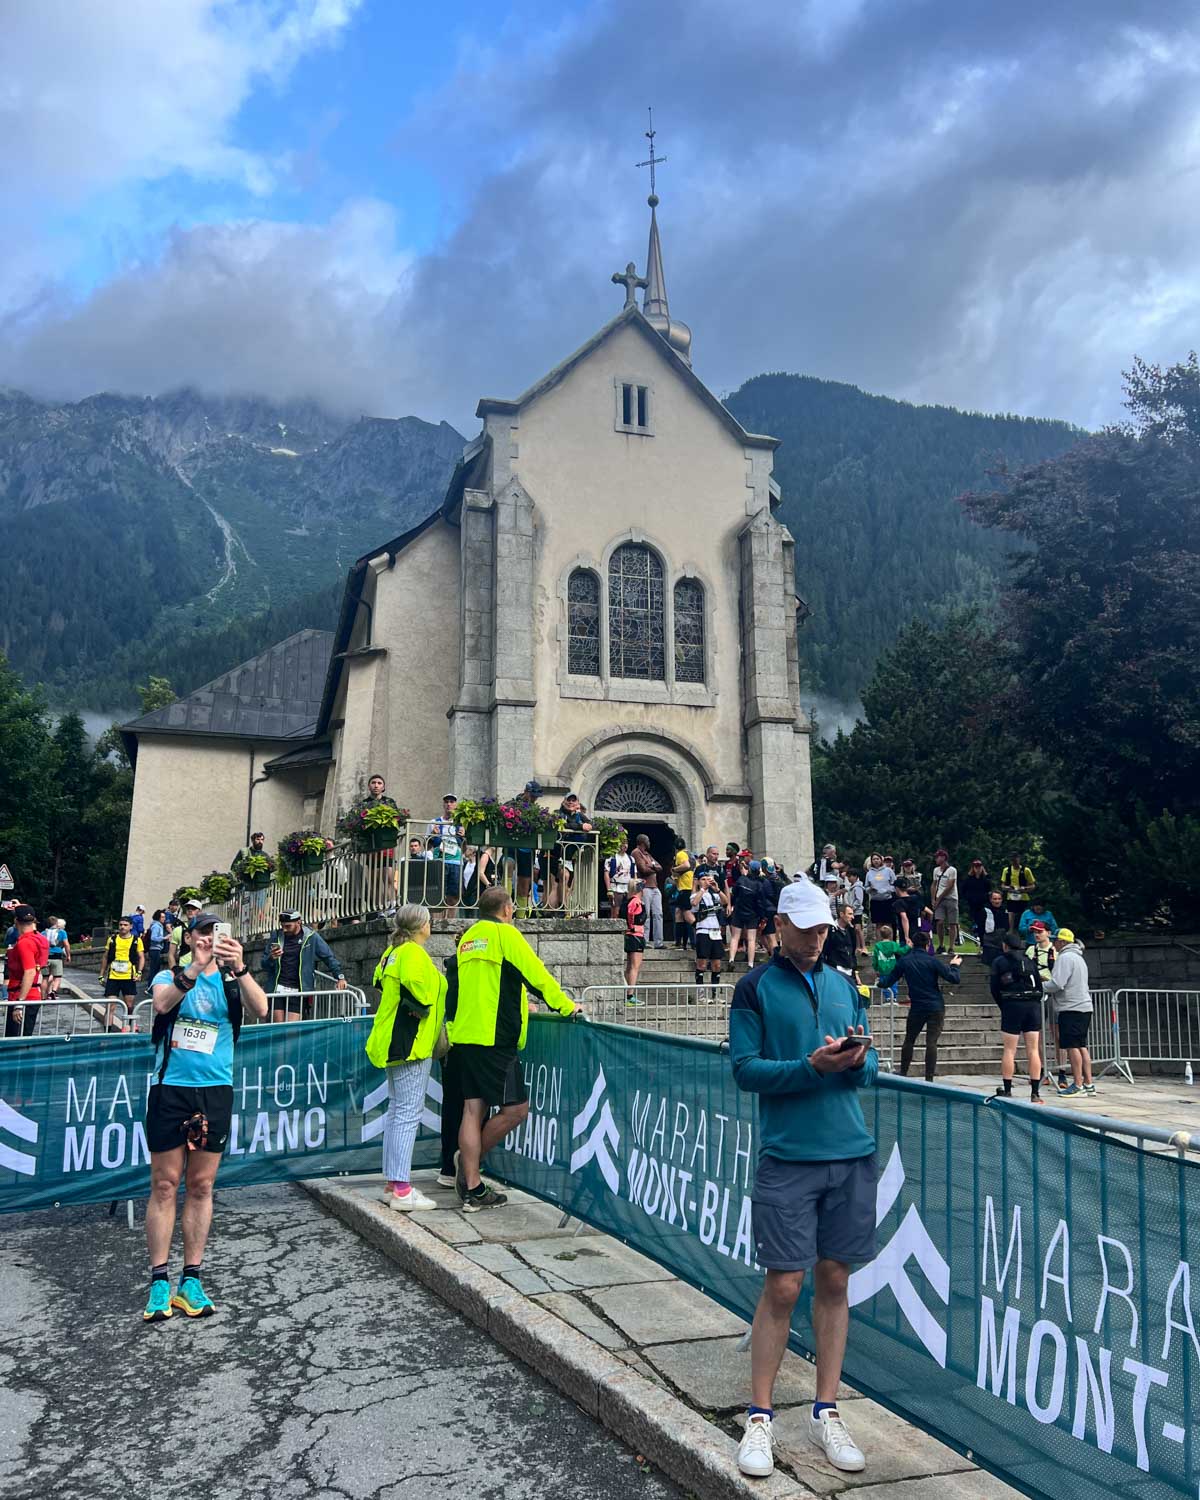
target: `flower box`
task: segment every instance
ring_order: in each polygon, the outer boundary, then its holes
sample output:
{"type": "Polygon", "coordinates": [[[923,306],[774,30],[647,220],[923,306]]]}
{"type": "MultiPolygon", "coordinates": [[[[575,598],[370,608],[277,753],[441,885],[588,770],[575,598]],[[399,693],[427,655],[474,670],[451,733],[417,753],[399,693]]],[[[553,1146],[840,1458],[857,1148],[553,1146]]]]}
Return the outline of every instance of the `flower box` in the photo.
{"type": "Polygon", "coordinates": [[[488,846],[521,850],[544,850],[552,848],[558,841],[560,836],[556,830],[546,830],[538,832],[509,832],[501,825],[472,824],[467,828],[466,842],[477,847],[488,846]]]}
{"type": "Polygon", "coordinates": [[[362,828],[354,833],[352,842],[356,853],[368,853],[394,849],[399,839],[399,827],[376,826],[362,828]]]}
{"type": "Polygon", "coordinates": [[[284,861],[291,873],[298,876],[316,873],[323,867],[325,860],[325,853],[303,853],[298,855],[283,855],[284,861]]]}
{"type": "Polygon", "coordinates": [[[240,876],[238,882],[241,888],[245,890],[256,891],[265,889],[269,886],[271,879],[271,871],[265,871],[260,873],[240,876]]]}

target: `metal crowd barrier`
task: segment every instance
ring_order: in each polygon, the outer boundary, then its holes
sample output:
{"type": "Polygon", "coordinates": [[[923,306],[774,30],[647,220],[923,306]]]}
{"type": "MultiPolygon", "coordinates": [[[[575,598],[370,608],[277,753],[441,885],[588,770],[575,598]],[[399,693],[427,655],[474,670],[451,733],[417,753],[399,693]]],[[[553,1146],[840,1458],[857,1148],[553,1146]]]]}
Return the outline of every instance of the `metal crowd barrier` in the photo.
{"type": "Polygon", "coordinates": [[[702,984],[681,984],[635,985],[632,990],[626,985],[588,986],[580,997],[590,1020],[612,1022],[651,1031],[723,1041],[728,1036],[728,1017],[734,986],[728,983],[702,984]]]}
{"type": "Polygon", "coordinates": [[[1194,1062],[1200,1064],[1200,991],[1183,989],[1155,989],[1123,987],[1111,993],[1111,1024],[1103,1030],[1110,1043],[1103,1059],[1092,1049],[1093,1062],[1104,1061],[1100,1074],[1115,1072],[1133,1082],[1132,1064],[1173,1064],[1182,1069],[1194,1062]]]}
{"type": "MultiPolygon", "coordinates": [[[[294,995],[268,995],[269,1007],[267,1016],[261,1020],[247,1011],[244,1015],[243,1026],[260,1025],[301,1024],[315,1020],[347,1020],[370,1013],[368,998],[363,989],[348,985],[345,989],[327,988],[298,992],[294,995]],[[294,1023],[274,1020],[276,1011],[287,1013],[291,1008],[300,1011],[300,1020],[294,1023]]],[[[145,1035],[152,1030],[154,1016],[153,1001],[149,999],[138,1002],[133,1011],[133,1030],[145,1035]]]]}
{"type": "MultiPolygon", "coordinates": [[[[121,1000],[78,995],[72,998],[59,998],[32,1003],[28,1008],[37,1010],[35,1029],[29,1034],[38,1038],[68,1040],[76,1036],[107,1033],[106,1015],[111,1012],[113,1017],[112,1032],[123,1031],[129,1020],[128,1006],[121,1000]]],[[[0,1001],[3,1023],[7,1022],[9,1011],[22,1008],[14,1002],[0,1001]]],[[[0,1036],[0,1041],[21,1039],[0,1036]]]]}
{"type": "Polygon", "coordinates": [[[396,848],[359,854],[347,847],[335,848],[317,872],[292,876],[283,886],[274,881],[262,890],[237,889],[229,901],[210,908],[243,938],[259,937],[277,928],[282,911],[298,910],[307,926],[320,927],[392,912],[405,903],[420,903],[439,913],[469,916],[476,911],[481,888],[500,882],[510,891],[520,915],[577,917],[599,914],[600,865],[597,834],[575,834],[559,839],[552,849],[525,851],[499,845],[480,850],[469,844],[462,845],[463,861],[443,861],[436,836],[429,835],[429,820],[410,820],[401,830],[396,848]]]}

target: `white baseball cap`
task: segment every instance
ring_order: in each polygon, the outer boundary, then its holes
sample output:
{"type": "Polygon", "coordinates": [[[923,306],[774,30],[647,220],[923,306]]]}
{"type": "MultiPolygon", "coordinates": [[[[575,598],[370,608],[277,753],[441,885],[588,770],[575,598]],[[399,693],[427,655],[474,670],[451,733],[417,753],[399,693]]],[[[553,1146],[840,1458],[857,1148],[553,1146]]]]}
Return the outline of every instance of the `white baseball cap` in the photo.
{"type": "Polygon", "coordinates": [[[778,914],[787,917],[791,924],[801,929],[832,925],[828,895],[805,876],[786,886],[780,893],[777,905],[778,914]]]}

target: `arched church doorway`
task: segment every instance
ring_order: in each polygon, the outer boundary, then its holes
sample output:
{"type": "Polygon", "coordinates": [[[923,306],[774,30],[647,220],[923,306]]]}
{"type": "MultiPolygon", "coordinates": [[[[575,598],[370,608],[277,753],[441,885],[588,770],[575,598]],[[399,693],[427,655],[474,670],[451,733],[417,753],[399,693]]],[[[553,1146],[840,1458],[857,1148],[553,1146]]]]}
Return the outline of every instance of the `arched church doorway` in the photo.
{"type": "Polygon", "coordinates": [[[593,804],[594,811],[621,823],[626,830],[631,851],[638,835],[645,834],[649,840],[651,854],[663,868],[664,876],[660,878],[660,889],[674,861],[676,830],[672,820],[676,810],[672,795],[660,781],[642,771],[626,771],[611,775],[601,786],[593,804]]]}

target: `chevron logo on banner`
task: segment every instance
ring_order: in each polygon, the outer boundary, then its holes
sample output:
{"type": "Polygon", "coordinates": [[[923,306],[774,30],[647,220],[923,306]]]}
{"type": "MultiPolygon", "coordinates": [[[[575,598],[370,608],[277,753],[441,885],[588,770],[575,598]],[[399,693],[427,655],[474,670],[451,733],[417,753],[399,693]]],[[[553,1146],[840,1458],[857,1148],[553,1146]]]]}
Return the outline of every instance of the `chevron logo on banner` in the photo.
{"type": "Polygon", "coordinates": [[[388,1087],[385,1079],[363,1097],[362,1110],[363,1119],[361,1128],[360,1141],[365,1143],[382,1135],[384,1129],[385,1117],[381,1114],[371,1121],[366,1118],[369,1112],[387,1103],[388,1087]]]}
{"type": "MultiPolygon", "coordinates": [[[[19,1113],[0,1097],[0,1135],[9,1134],[29,1144],[36,1144],[39,1131],[38,1122],[19,1113]]],[[[15,1149],[0,1138],[0,1167],[23,1175],[34,1176],[37,1170],[37,1158],[29,1153],[15,1149]]]]}
{"type": "MultiPolygon", "coordinates": [[[[946,1367],[947,1333],[921,1299],[908,1274],[907,1264],[913,1258],[943,1303],[949,1304],[950,1278],[949,1266],[933,1242],[915,1205],[910,1205],[897,1230],[875,1259],[852,1273],[849,1279],[849,1303],[851,1307],[865,1301],[887,1287],[891,1289],[905,1318],[926,1349],[942,1368],[946,1367]]],[[[895,1144],[877,1187],[876,1224],[880,1224],[898,1199],[906,1179],[899,1145],[895,1144]]]]}
{"type": "MultiPolygon", "coordinates": [[[[369,1121],[366,1117],[371,1111],[387,1103],[388,1092],[386,1079],[365,1095],[362,1106],[363,1121],[359,1140],[364,1143],[382,1136],[386,1114],[381,1114],[369,1121]]],[[[421,1126],[436,1133],[441,1131],[441,1106],[443,1091],[441,1082],[430,1074],[427,1085],[426,1096],[420,1120],[421,1126]]]]}
{"type": "Polygon", "coordinates": [[[605,1096],[606,1080],[602,1066],[598,1071],[589,1099],[572,1123],[572,1140],[586,1134],[586,1140],[572,1151],[569,1170],[573,1175],[590,1161],[595,1160],[611,1192],[619,1194],[620,1176],[611,1154],[620,1148],[620,1136],[608,1102],[605,1096]]]}

